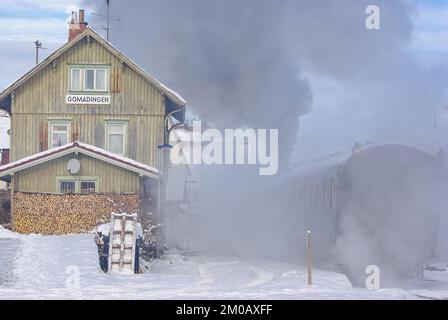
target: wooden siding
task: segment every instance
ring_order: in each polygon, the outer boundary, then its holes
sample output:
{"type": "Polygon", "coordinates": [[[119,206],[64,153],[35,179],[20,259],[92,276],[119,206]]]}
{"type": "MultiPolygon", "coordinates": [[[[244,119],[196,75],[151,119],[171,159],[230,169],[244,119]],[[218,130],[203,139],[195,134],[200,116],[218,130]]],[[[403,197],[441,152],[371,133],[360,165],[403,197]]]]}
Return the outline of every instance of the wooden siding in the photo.
{"type": "MultiPolygon", "coordinates": [[[[72,177],[83,176],[99,177],[99,188],[98,192],[117,193],[139,193],[139,175],[122,168],[110,164],[83,154],[78,154],[78,158],[81,164],[81,168],[79,173],[72,177]]],[[[67,155],[32,167],[14,174],[14,191],[29,192],[58,193],[56,179],[59,176],[70,176],[67,172],[67,163],[74,155],[67,155]]]]}
{"type": "Polygon", "coordinates": [[[135,116],[113,117],[109,115],[93,115],[77,114],[73,115],[59,114],[48,115],[42,114],[14,114],[12,118],[11,142],[13,157],[12,161],[34,154],[47,149],[48,121],[56,119],[67,119],[71,124],[71,132],[69,135],[71,142],[75,139],[101,148],[105,148],[106,135],[106,121],[111,120],[127,120],[127,136],[126,134],[127,153],[125,156],[160,169],[161,151],[156,147],[163,142],[163,117],[153,116],[135,116]]]}
{"type": "Polygon", "coordinates": [[[90,43],[86,38],[72,47],[15,91],[12,103],[11,136],[11,162],[38,152],[45,148],[47,141],[43,141],[48,130],[47,126],[49,119],[60,118],[72,119],[72,130],[71,139],[77,139],[83,142],[105,148],[105,121],[109,119],[128,119],[127,150],[126,156],[146,164],[159,168],[161,164],[161,155],[157,147],[163,140],[164,97],[158,90],[101,45],[90,36],[90,43]],[[66,104],[65,99],[68,89],[68,72],[70,64],[102,64],[110,66],[109,81],[111,105],[84,105],[66,104]]]}

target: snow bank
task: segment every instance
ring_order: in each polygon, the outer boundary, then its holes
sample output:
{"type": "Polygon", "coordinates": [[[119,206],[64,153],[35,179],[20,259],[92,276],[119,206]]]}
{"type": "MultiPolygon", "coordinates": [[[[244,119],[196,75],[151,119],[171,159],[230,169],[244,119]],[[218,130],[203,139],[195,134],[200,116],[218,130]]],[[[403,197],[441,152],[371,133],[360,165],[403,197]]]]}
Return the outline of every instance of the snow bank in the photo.
{"type": "MultiPolygon", "coordinates": [[[[100,232],[104,235],[108,236],[110,233],[110,223],[104,223],[106,224],[102,224],[96,227],[94,231],[99,233],[100,232]]],[[[137,222],[136,227],[136,238],[141,237],[143,237],[143,229],[141,224],[137,222]]]]}
{"type": "Polygon", "coordinates": [[[79,273],[79,286],[92,286],[103,283],[105,274],[101,270],[99,264],[97,247],[92,234],[82,234],[78,235],[50,236],[31,235],[21,239],[21,248],[19,253],[16,258],[16,269],[14,270],[15,280],[15,289],[33,292],[31,299],[40,298],[42,294],[45,298],[63,298],[64,294],[67,298],[77,298],[80,293],[72,284],[70,280],[79,273]],[[54,290],[60,290],[61,297],[57,295],[53,296],[54,290]]]}
{"type": "Polygon", "coordinates": [[[108,236],[110,233],[110,223],[104,223],[106,224],[102,224],[96,227],[94,231],[99,232],[97,233],[102,233],[102,235],[104,235],[108,236]]]}
{"type": "MultiPolygon", "coordinates": [[[[306,268],[291,264],[250,260],[232,256],[213,256],[175,251],[168,251],[162,258],[153,262],[148,273],[129,276],[104,274],[99,267],[98,254],[93,234],[68,235],[62,236],[19,235],[1,228],[0,233],[4,236],[15,237],[19,240],[1,240],[20,244],[15,258],[7,257],[8,261],[2,261],[5,257],[0,249],[0,265],[4,267],[12,258],[15,263],[9,263],[13,276],[7,286],[0,284],[0,299],[417,299],[417,296],[401,289],[385,289],[373,291],[353,288],[345,276],[332,272],[314,269],[313,287],[307,287],[307,275],[306,268]]],[[[428,291],[419,294],[429,295],[428,291]]],[[[440,293],[440,298],[446,293],[440,293]]]]}
{"type": "Polygon", "coordinates": [[[21,237],[21,235],[19,234],[6,229],[4,227],[0,226],[0,239],[16,239],[21,237]]]}

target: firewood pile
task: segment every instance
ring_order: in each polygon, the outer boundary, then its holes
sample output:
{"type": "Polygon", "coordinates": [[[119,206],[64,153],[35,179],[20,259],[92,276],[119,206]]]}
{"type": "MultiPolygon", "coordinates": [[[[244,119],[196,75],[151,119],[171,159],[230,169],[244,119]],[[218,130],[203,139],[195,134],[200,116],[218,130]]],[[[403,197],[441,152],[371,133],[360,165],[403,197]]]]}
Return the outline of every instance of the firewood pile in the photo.
{"type": "Polygon", "coordinates": [[[13,230],[22,233],[31,234],[29,233],[44,234],[65,234],[82,233],[94,229],[96,225],[110,221],[110,212],[126,212],[131,213],[137,211],[139,206],[139,198],[137,194],[48,194],[15,192],[14,196],[13,211],[14,209],[13,222],[13,230]]]}

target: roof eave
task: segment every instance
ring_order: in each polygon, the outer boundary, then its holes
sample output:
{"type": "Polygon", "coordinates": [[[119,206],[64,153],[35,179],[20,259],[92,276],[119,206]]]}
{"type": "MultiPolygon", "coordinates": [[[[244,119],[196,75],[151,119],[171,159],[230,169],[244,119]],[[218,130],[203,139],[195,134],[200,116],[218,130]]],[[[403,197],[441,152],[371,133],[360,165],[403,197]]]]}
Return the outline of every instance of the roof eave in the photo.
{"type": "Polygon", "coordinates": [[[13,162],[3,166],[4,167],[11,167],[4,170],[3,171],[0,165],[0,177],[11,175],[15,173],[41,164],[64,156],[70,154],[78,152],[87,155],[104,162],[120,167],[138,174],[141,176],[147,176],[153,178],[158,179],[159,175],[157,171],[150,171],[141,167],[140,168],[124,161],[104,155],[79,145],[79,143],[75,142],[65,148],[58,150],[53,153],[44,154],[40,158],[32,159],[23,163],[20,163],[21,160],[16,161],[17,165],[13,162]]]}
{"type": "Polygon", "coordinates": [[[41,62],[34,67],[29,71],[6,88],[0,93],[0,101],[35,74],[44,68],[55,59],[71,47],[73,46],[87,36],[92,36],[97,41],[103,45],[108,47],[109,50],[122,61],[128,65],[161,92],[170,98],[172,101],[180,106],[185,106],[186,102],[180,95],[154,78],[117,49],[111,43],[104,39],[88,26],[85,31],[84,31],[72,40],[66,43],[41,62]]]}

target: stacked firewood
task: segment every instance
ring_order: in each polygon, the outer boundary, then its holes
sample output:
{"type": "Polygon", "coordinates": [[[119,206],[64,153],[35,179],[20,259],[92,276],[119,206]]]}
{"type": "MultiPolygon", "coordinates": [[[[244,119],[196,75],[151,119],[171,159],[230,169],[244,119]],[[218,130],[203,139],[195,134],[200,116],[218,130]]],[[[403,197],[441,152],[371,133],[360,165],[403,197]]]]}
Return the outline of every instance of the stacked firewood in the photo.
{"type": "Polygon", "coordinates": [[[18,232],[28,234],[32,233],[41,234],[65,234],[80,233],[92,230],[96,225],[110,221],[110,212],[127,212],[131,213],[137,211],[139,206],[139,200],[138,195],[134,194],[50,194],[28,193],[16,192],[14,196],[13,211],[14,209],[13,222],[13,229],[18,232]]]}

